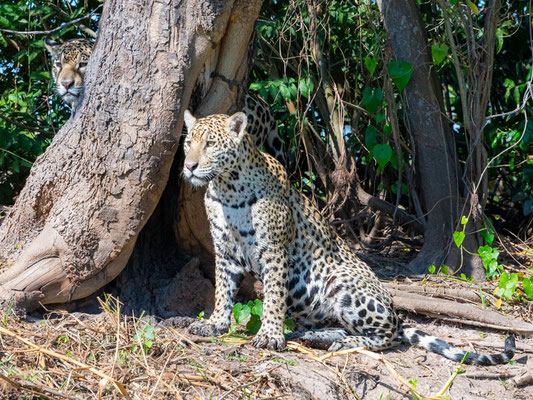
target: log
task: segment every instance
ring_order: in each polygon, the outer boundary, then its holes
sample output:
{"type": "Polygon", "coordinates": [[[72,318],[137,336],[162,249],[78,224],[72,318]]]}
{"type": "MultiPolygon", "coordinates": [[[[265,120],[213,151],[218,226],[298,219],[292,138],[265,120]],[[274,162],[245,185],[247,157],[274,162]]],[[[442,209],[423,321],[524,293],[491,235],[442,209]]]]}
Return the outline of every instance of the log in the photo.
{"type": "Polygon", "coordinates": [[[384,286],[390,291],[395,290],[401,292],[407,292],[421,294],[427,297],[434,297],[465,302],[481,303],[482,301],[480,294],[472,291],[473,290],[467,290],[454,288],[421,286],[415,285],[402,284],[384,283],[384,286]]]}
{"type": "Polygon", "coordinates": [[[406,293],[395,290],[389,290],[392,296],[394,307],[398,309],[425,315],[458,323],[517,333],[522,335],[529,336],[533,336],[533,324],[527,323],[516,318],[512,317],[490,310],[485,310],[471,304],[459,303],[447,300],[428,297],[412,293],[406,293]]]}

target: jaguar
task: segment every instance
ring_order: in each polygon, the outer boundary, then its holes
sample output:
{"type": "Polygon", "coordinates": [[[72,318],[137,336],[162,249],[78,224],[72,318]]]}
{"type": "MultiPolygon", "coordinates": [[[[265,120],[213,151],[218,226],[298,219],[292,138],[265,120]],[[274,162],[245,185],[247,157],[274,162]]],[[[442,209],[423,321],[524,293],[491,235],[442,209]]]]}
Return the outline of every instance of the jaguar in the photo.
{"type": "Polygon", "coordinates": [[[402,324],[393,306],[391,296],[368,265],[356,255],[342,238],[337,235],[322,215],[305,196],[292,185],[285,169],[274,157],[260,151],[247,133],[248,116],[240,111],[230,116],[219,114],[197,119],[187,110],[183,116],[188,132],[184,144],[185,154],[183,176],[194,187],[207,186],[204,200],[215,249],[215,309],[208,319],[192,323],[189,329],[194,335],[215,336],[226,333],[230,327],[233,302],[245,272],[249,272],[264,283],[264,295],[262,325],[252,342],[255,346],[281,350],[287,344],[283,329],[285,318],[292,318],[298,327],[292,337],[306,342],[312,346],[334,351],[355,347],[365,347],[370,350],[385,350],[406,342],[421,347],[450,359],[468,364],[488,365],[505,363],[513,357],[515,352],[515,336],[507,336],[503,353],[491,355],[466,352],[422,331],[402,324]]]}

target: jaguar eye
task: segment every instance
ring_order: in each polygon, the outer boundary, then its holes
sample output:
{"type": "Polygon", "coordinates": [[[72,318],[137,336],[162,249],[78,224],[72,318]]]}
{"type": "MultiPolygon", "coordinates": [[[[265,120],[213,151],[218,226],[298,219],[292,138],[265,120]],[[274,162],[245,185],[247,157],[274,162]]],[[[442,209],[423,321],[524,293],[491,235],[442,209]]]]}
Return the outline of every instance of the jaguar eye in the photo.
{"type": "Polygon", "coordinates": [[[78,65],[79,68],[85,68],[87,66],[87,62],[80,62],[78,65]]]}
{"type": "Polygon", "coordinates": [[[208,140],[207,142],[206,140],[205,147],[206,148],[212,147],[215,143],[216,142],[208,140]]]}

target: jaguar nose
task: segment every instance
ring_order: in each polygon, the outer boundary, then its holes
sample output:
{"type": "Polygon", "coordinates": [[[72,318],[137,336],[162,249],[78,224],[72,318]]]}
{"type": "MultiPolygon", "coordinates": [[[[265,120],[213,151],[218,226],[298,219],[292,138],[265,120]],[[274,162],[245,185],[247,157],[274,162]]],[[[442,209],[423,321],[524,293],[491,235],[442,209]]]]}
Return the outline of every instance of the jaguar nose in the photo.
{"type": "Polygon", "coordinates": [[[186,162],[185,164],[186,168],[192,172],[193,171],[197,168],[198,164],[198,162],[186,162]]]}
{"type": "Polygon", "coordinates": [[[61,80],[61,85],[66,89],[68,90],[71,85],[75,82],[71,80],[63,80],[62,82],[61,80]]]}

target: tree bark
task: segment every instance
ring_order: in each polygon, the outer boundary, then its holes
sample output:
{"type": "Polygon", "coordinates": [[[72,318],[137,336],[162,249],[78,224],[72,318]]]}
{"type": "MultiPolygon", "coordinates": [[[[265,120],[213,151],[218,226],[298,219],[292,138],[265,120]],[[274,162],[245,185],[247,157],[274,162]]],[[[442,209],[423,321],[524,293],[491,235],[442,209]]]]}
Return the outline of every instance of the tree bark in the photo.
{"type": "MultiPolygon", "coordinates": [[[[396,60],[409,62],[413,69],[412,77],[404,90],[407,114],[408,129],[412,139],[415,157],[414,163],[427,220],[424,236],[424,244],[419,254],[409,266],[415,273],[424,273],[432,263],[438,266],[446,262],[452,272],[462,272],[477,279],[485,279],[483,267],[479,260],[470,257],[461,263],[461,256],[451,239],[461,213],[462,205],[460,182],[461,171],[458,164],[452,132],[445,117],[442,95],[434,69],[426,32],[416,1],[412,0],[380,0],[378,5],[382,14],[392,50],[396,60]]],[[[469,241],[476,238],[466,237],[464,244],[472,251],[469,241]]]]}
{"type": "MultiPolygon", "coordinates": [[[[99,38],[88,66],[85,95],[77,111],[59,132],[46,152],[35,163],[26,184],[9,215],[0,228],[0,255],[12,266],[0,275],[0,302],[11,305],[13,311],[21,314],[42,304],[63,302],[87,296],[113,279],[123,270],[134,248],[138,235],[156,207],[166,185],[182,131],[183,116],[202,68],[217,54],[225,34],[238,12],[258,9],[261,2],[192,0],[179,2],[108,0],[105,5],[100,25],[99,38]]],[[[211,84],[203,89],[215,91],[214,97],[226,95],[211,84]]],[[[246,23],[253,25],[253,14],[246,23]]],[[[244,32],[241,41],[248,43],[244,32]]]]}

